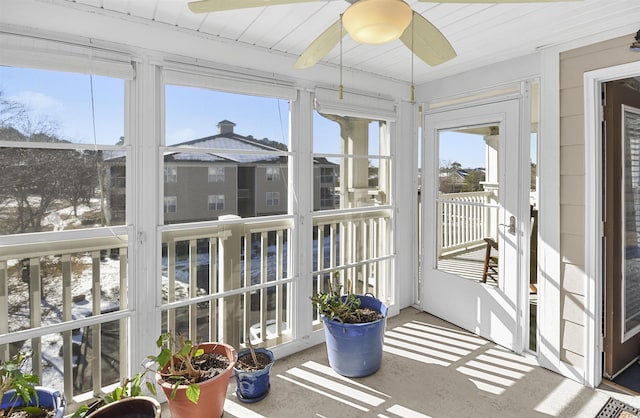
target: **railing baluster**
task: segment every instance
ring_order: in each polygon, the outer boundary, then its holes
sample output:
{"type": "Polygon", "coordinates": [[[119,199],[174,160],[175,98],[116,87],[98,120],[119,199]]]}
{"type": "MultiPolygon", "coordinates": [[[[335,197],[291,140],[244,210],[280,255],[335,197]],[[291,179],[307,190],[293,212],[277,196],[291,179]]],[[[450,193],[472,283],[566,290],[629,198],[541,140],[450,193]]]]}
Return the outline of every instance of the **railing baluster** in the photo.
{"type": "MultiPolygon", "coordinates": [[[[218,241],[217,237],[210,236],[209,239],[209,288],[211,293],[214,294],[218,292],[218,277],[217,273],[218,269],[217,261],[218,247],[218,241]]],[[[209,341],[218,341],[218,307],[217,309],[218,299],[210,301],[208,305],[209,321],[209,341]]]]}
{"type": "MultiPolygon", "coordinates": [[[[360,239],[361,237],[361,247],[360,249],[361,253],[358,258],[363,260],[370,259],[368,238],[369,238],[368,224],[366,220],[362,219],[359,223],[361,230],[360,239]]],[[[367,265],[366,263],[361,266],[360,273],[362,277],[362,289],[360,293],[366,294],[368,290],[368,273],[367,265]]]]}
{"type": "MultiPolygon", "coordinates": [[[[244,286],[246,287],[250,286],[252,278],[252,235],[249,231],[244,234],[244,258],[243,267],[244,286]]],[[[242,338],[250,338],[251,314],[252,301],[251,300],[251,292],[245,292],[243,295],[243,317],[242,321],[243,333],[242,338]]]]}
{"type": "MultiPolygon", "coordinates": [[[[336,247],[338,243],[336,240],[336,230],[338,226],[335,222],[330,223],[329,236],[330,241],[329,250],[330,258],[328,267],[333,268],[336,266],[336,247]]],[[[324,241],[322,245],[324,246],[324,241]]]]}
{"type": "MultiPolygon", "coordinates": [[[[372,235],[370,242],[371,250],[371,257],[376,258],[380,254],[379,247],[379,236],[380,220],[372,219],[370,220],[372,235]]],[[[373,287],[374,293],[376,296],[380,293],[379,289],[378,278],[378,263],[374,263],[371,264],[369,273],[373,282],[371,285],[373,287]]]]}
{"type": "MultiPolygon", "coordinates": [[[[189,275],[188,279],[189,285],[189,296],[192,298],[196,297],[198,288],[197,283],[197,239],[189,239],[189,250],[188,254],[189,260],[188,269],[189,275]]],[[[198,307],[197,304],[189,304],[189,336],[194,341],[198,341],[198,328],[197,317],[198,313],[197,311],[198,307]]]]}
{"type": "MultiPolygon", "coordinates": [[[[0,335],[7,334],[9,331],[9,325],[8,307],[9,303],[8,298],[8,273],[7,262],[3,260],[4,261],[0,261],[0,335]]],[[[8,361],[10,358],[9,344],[0,345],[0,361],[8,361]]]]}
{"type": "MultiPolygon", "coordinates": [[[[354,263],[357,259],[357,223],[352,220],[349,222],[349,226],[350,234],[349,232],[350,248],[350,252],[349,263],[354,263]]],[[[349,273],[347,276],[351,279],[350,281],[351,285],[349,291],[352,292],[356,292],[357,271],[355,266],[349,269],[349,273]]]]}
{"type": "MultiPolygon", "coordinates": [[[[40,263],[40,258],[29,258],[29,285],[30,317],[30,323],[32,328],[38,328],[41,324],[41,315],[42,285],[40,263]]],[[[32,372],[38,376],[42,376],[42,356],[41,337],[36,337],[32,339],[32,350],[33,354],[32,361],[32,372]]]]}
{"type": "MultiPolygon", "coordinates": [[[[129,375],[128,336],[129,324],[129,318],[123,318],[119,320],[119,372],[121,377],[129,375]]],[[[128,252],[127,248],[119,248],[120,296],[119,305],[121,310],[129,309],[128,296],[128,292],[129,288],[128,283],[127,267],[128,261],[128,252]]]]}
{"type": "MultiPolygon", "coordinates": [[[[63,370],[64,392],[66,398],[71,399],[73,395],[73,351],[72,330],[62,332],[63,346],[63,370]]],[[[62,276],[63,288],[62,294],[63,300],[62,321],[72,321],[72,295],[71,278],[72,274],[71,257],[68,253],[61,256],[62,270],[62,276]]]]}
{"type": "Polygon", "coordinates": [[[276,341],[278,344],[282,342],[282,325],[284,320],[283,315],[283,299],[284,285],[280,284],[284,276],[283,273],[284,249],[284,231],[280,229],[276,233],[276,276],[275,280],[277,284],[275,291],[275,330],[277,337],[276,341]]]}
{"type": "MultiPolygon", "coordinates": [[[[91,346],[93,355],[91,359],[92,379],[92,383],[93,393],[97,395],[101,392],[102,371],[101,366],[101,355],[102,351],[101,342],[101,324],[96,324],[91,326],[92,333],[91,346]]],[[[92,261],[92,312],[94,316],[101,314],[101,294],[100,271],[100,251],[94,251],[91,253],[92,261]]]]}
{"type": "Polygon", "coordinates": [[[489,235],[489,222],[490,206],[491,192],[478,192],[443,194],[438,194],[438,252],[438,256],[460,249],[468,248],[482,244],[482,239],[489,235]]]}
{"type": "MultiPolygon", "coordinates": [[[[198,241],[194,239],[189,239],[189,297],[193,298],[198,295],[198,241]]],[[[198,306],[196,303],[189,305],[189,338],[194,341],[198,341],[198,306]]]]}
{"type": "Polygon", "coordinates": [[[317,226],[317,259],[316,261],[318,270],[322,270],[326,268],[324,261],[325,255],[324,240],[325,242],[325,224],[321,224],[317,226]]]}
{"type": "MultiPolygon", "coordinates": [[[[170,303],[175,302],[176,282],[176,241],[169,241],[167,244],[167,274],[168,278],[167,289],[167,302],[170,303]]],[[[170,309],[167,313],[167,330],[170,332],[176,332],[176,318],[175,309],[170,309]]]]}
{"type": "MultiPolygon", "coordinates": [[[[262,287],[259,291],[259,311],[261,334],[262,341],[267,341],[267,321],[268,311],[267,289],[262,287]]],[[[261,252],[260,284],[266,284],[268,281],[268,232],[263,231],[261,234],[261,252]]]]}

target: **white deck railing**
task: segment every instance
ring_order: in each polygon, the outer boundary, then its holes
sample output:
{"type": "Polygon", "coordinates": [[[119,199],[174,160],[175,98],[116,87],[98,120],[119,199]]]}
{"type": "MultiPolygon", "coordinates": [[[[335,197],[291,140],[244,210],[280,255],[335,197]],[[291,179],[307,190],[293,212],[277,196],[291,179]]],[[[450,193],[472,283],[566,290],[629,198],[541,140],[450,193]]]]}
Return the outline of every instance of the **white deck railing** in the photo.
{"type": "Polygon", "coordinates": [[[128,321],[133,312],[128,309],[127,294],[127,235],[108,234],[108,236],[5,246],[0,246],[0,360],[5,360],[21,350],[30,350],[33,355],[29,366],[32,372],[40,376],[40,383],[60,390],[69,401],[81,393],[98,394],[105,385],[116,382],[128,372],[126,340],[128,321]],[[108,272],[105,262],[108,253],[113,259],[108,272]]]}
{"type": "Polygon", "coordinates": [[[366,210],[350,212],[330,211],[320,213],[313,218],[314,254],[313,266],[314,272],[314,292],[325,292],[332,277],[338,272],[342,290],[362,294],[372,294],[387,304],[391,304],[391,273],[393,256],[389,238],[391,229],[391,209],[366,210]]]}
{"type": "Polygon", "coordinates": [[[483,238],[494,236],[491,232],[495,227],[497,206],[496,196],[493,191],[480,191],[478,192],[454,193],[446,194],[440,193],[438,197],[438,256],[440,256],[484,244],[483,238]]]}
{"type": "Polygon", "coordinates": [[[286,308],[293,305],[287,298],[292,297],[291,285],[293,280],[288,274],[287,258],[294,218],[283,216],[257,220],[237,219],[212,224],[208,226],[176,226],[165,229],[162,234],[167,257],[163,257],[163,281],[162,324],[163,331],[187,334],[192,340],[223,341],[240,349],[249,337],[253,344],[267,347],[279,344],[291,338],[288,326],[291,313],[286,308]]]}
{"type": "MultiPolygon", "coordinates": [[[[0,360],[7,359],[19,349],[33,350],[32,371],[42,377],[42,383],[61,390],[69,403],[87,399],[128,375],[128,323],[138,309],[130,309],[127,297],[128,277],[127,229],[105,232],[102,237],[56,240],[26,245],[0,245],[0,360]]],[[[163,246],[162,269],[161,330],[187,334],[191,339],[225,341],[239,349],[249,337],[255,345],[270,347],[292,339],[291,325],[296,316],[292,310],[294,281],[289,264],[294,216],[274,216],[256,219],[232,219],[208,223],[160,226],[163,246]]],[[[339,271],[343,282],[352,292],[373,294],[390,304],[391,298],[392,247],[389,240],[392,208],[322,212],[313,217],[314,255],[313,275],[316,291],[324,290],[324,279],[339,271]]]]}

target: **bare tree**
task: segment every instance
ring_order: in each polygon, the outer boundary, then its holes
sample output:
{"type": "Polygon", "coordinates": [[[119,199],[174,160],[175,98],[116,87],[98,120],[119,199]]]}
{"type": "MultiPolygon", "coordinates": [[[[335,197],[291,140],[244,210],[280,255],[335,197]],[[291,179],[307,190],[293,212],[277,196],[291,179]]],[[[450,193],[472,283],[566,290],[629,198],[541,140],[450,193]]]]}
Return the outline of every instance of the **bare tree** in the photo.
{"type": "MultiPolygon", "coordinates": [[[[48,149],[25,147],[2,147],[0,151],[0,234],[7,234],[42,231],[42,220],[52,211],[63,205],[73,205],[75,210],[82,200],[93,196],[96,182],[96,154],[66,149],[48,149]]],[[[0,126],[0,141],[27,142],[65,142],[54,134],[55,124],[44,121],[33,121],[25,105],[4,98],[0,91],[0,112],[2,124],[0,126]]]]}
{"type": "Polygon", "coordinates": [[[25,105],[5,96],[2,90],[0,90],[0,128],[7,126],[13,126],[19,121],[24,120],[27,116],[27,109],[25,105]]]}

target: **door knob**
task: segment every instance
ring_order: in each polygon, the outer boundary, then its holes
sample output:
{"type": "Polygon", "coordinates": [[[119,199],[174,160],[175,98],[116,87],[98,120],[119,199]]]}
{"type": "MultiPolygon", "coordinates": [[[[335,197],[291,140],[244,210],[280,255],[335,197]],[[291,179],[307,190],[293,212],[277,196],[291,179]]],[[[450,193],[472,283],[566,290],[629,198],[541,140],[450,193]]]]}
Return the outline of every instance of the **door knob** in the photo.
{"type": "Polygon", "coordinates": [[[515,235],[516,227],[516,220],[515,216],[511,215],[509,219],[509,224],[500,224],[500,226],[506,226],[508,227],[507,232],[513,235],[515,235]]]}

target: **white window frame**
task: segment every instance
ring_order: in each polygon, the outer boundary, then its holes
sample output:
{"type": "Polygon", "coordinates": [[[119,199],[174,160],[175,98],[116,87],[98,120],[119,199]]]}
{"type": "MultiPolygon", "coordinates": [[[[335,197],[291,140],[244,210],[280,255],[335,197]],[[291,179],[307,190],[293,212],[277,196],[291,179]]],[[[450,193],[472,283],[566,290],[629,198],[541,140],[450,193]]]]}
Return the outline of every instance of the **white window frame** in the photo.
{"type": "Polygon", "coordinates": [[[177,179],[178,173],[177,166],[174,166],[168,165],[164,167],[164,181],[166,184],[173,183],[177,183],[177,179]]]}
{"type": "MultiPolygon", "coordinates": [[[[130,146],[137,134],[132,110],[133,92],[136,88],[136,72],[131,55],[110,50],[106,46],[98,49],[88,40],[78,39],[68,42],[23,34],[1,33],[0,38],[0,65],[20,68],[90,74],[119,79],[124,82],[124,145],[68,143],[26,143],[17,145],[28,148],[74,150],[84,149],[94,151],[99,150],[126,151],[126,217],[128,225],[134,223],[135,205],[133,195],[135,173],[132,167],[137,152],[130,146]]],[[[15,253],[11,246],[16,244],[18,253],[49,254],[53,251],[69,252],[84,251],[89,247],[118,247],[131,255],[133,246],[130,239],[133,230],[127,225],[4,236],[1,240],[5,251],[3,256],[10,257],[15,253]]],[[[137,319],[134,314],[136,307],[136,285],[131,279],[139,263],[132,257],[123,257],[125,264],[120,273],[128,278],[127,284],[128,298],[121,300],[121,310],[82,319],[75,318],[69,323],[51,324],[34,327],[17,334],[10,333],[4,336],[2,344],[57,333],[64,333],[75,328],[123,319],[129,319],[128,332],[120,335],[122,346],[127,346],[131,336],[137,332],[137,319]]],[[[120,376],[131,375],[134,346],[129,354],[121,351],[120,362],[120,376]]],[[[72,387],[64,376],[64,395],[72,402],[72,387]]]]}
{"type": "Polygon", "coordinates": [[[266,194],[266,205],[270,207],[280,206],[280,192],[274,191],[267,191],[266,194]]]}
{"type": "Polygon", "coordinates": [[[223,183],[225,180],[225,167],[215,166],[212,166],[208,167],[208,182],[211,183],[223,183]]]}
{"type": "Polygon", "coordinates": [[[391,315],[399,312],[398,297],[396,293],[396,279],[398,268],[398,257],[394,249],[396,245],[396,219],[394,215],[396,203],[395,198],[395,185],[398,184],[396,164],[394,164],[396,157],[396,141],[400,137],[398,118],[404,115],[399,111],[400,105],[390,98],[369,96],[364,94],[346,92],[341,95],[335,90],[323,88],[316,88],[314,95],[314,109],[319,113],[355,117],[385,122],[387,126],[386,131],[389,147],[387,155],[382,153],[365,155],[341,154],[326,154],[318,153],[313,150],[313,140],[311,147],[311,155],[315,157],[338,158],[362,158],[391,161],[388,182],[390,187],[388,204],[383,205],[336,209],[331,211],[330,215],[324,210],[315,211],[311,210],[312,217],[318,218],[349,213],[363,213],[389,209],[391,213],[390,220],[391,224],[388,257],[391,264],[388,288],[385,289],[385,302],[389,307],[389,311],[391,315]]]}
{"type": "Polygon", "coordinates": [[[280,168],[278,167],[266,167],[265,171],[266,173],[266,181],[271,182],[275,182],[280,181],[280,168]]]}
{"type": "Polygon", "coordinates": [[[177,197],[175,196],[165,196],[164,199],[164,213],[177,213],[177,197]],[[176,208],[173,210],[168,210],[172,208],[176,208]]]}
{"type": "Polygon", "coordinates": [[[211,211],[220,211],[224,210],[225,206],[225,195],[223,194],[216,194],[212,195],[208,195],[208,210],[211,211]]]}

